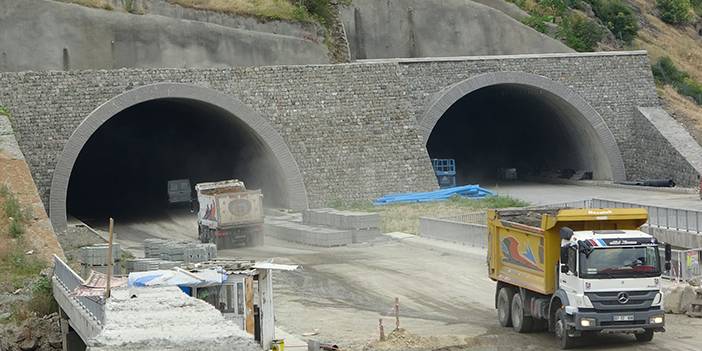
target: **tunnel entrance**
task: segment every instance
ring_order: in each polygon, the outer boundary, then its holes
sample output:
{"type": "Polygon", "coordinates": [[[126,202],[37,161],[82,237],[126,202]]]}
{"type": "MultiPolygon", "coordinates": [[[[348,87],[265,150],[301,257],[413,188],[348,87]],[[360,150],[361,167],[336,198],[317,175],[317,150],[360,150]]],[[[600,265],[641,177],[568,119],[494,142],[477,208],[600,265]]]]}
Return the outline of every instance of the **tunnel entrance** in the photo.
{"type": "Polygon", "coordinates": [[[601,137],[581,111],[560,96],[537,86],[515,83],[500,83],[475,88],[451,103],[440,116],[430,130],[426,145],[430,158],[448,158],[456,160],[456,180],[458,185],[484,182],[509,177],[511,172],[506,170],[515,169],[519,179],[568,178],[610,180],[614,178],[608,154],[603,145],[601,137]]]}
{"type": "Polygon", "coordinates": [[[68,185],[67,210],[69,214],[86,221],[111,217],[130,220],[155,216],[172,206],[168,202],[167,181],[177,179],[189,179],[193,188],[196,183],[236,178],[243,180],[249,189],[262,189],[264,196],[264,205],[284,208],[287,203],[280,167],[270,150],[252,129],[227,111],[215,106],[195,100],[166,98],[139,103],[116,114],[97,129],[82,148],[73,167],[68,185]]]}

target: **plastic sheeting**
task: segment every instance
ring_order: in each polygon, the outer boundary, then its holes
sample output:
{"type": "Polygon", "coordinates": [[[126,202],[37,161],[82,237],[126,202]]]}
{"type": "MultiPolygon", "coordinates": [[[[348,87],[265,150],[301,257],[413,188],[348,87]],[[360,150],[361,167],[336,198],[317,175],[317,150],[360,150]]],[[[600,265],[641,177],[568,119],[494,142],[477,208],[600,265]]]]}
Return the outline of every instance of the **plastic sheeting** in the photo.
{"type": "Polygon", "coordinates": [[[163,286],[196,287],[204,287],[224,284],[227,278],[227,274],[222,271],[214,269],[208,269],[195,272],[186,272],[175,270],[161,270],[141,272],[134,272],[129,274],[128,282],[128,286],[133,287],[163,286]]]}
{"type": "Polygon", "coordinates": [[[460,196],[466,198],[478,199],[495,195],[492,191],[482,188],[478,185],[467,185],[450,188],[442,189],[430,192],[423,192],[394,194],[386,195],[375,200],[374,205],[383,205],[397,203],[418,203],[425,202],[444,201],[454,196],[460,196]]]}

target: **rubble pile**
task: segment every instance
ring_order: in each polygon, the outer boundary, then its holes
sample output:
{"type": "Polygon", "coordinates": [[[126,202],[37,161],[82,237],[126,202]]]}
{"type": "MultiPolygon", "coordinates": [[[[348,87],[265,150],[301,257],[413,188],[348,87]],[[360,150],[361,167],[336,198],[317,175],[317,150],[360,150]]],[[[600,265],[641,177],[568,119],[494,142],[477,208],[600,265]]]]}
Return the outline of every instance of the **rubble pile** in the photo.
{"type": "Polygon", "coordinates": [[[30,350],[43,351],[62,350],[62,344],[61,331],[59,321],[59,317],[57,313],[53,313],[42,317],[33,316],[24,321],[20,326],[13,328],[5,328],[0,334],[0,350],[7,351],[25,351],[30,350]]]}

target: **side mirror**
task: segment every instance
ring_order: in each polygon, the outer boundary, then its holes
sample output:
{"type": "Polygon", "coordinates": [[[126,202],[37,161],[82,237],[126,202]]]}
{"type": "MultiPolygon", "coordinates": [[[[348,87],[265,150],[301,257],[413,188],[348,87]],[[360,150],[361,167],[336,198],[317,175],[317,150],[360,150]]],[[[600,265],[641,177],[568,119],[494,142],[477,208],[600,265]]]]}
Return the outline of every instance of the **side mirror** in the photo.
{"type": "Polygon", "coordinates": [[[672,248],[670,244],[666,243],[665,246],[664,253],[665,251],[665,259],[664,257],[665,262],[670,263],[670,262],[672,258],[672,248]]]}
{"type": "Polygon", "coordinates": [[[562,265],[567,265],[568,263],[568,248],[567,246],[563,246],[561,247],[560,256],[560,260],[562,265]]]}
{"type": "Polygon", "coordinates": [[[564,265],[561,265],[561,270],[560,268],[561,273],[565,273],[564,274],[569,272],[569,269],[567,265],[566,264],[562,264],[564,265]]]}
{"type": "Polygon", "coordinates": [[[560,230],[560,236],[562,240],[570,240],[573,235],[574,234],[572,229],[568,227],[562,227],[560,230]]]}

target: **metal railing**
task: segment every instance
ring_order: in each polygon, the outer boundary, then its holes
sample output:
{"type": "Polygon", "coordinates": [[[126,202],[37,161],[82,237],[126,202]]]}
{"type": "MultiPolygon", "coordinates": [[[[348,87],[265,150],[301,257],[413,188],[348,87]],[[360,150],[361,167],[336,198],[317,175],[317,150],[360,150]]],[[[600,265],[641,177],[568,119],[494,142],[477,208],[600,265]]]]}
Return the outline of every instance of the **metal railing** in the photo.
{"type": "Polygon", "coordinates": [[[486,217],[486,211],[475,211],[477,212],[472,212],[459,215],[440,217],[435,219],[447,221],[451,221],[456,222],[474,224],[479,224],[486,225],[487,218],[486,217]]]}
{"type": "Polygon", "coordinates": [[[648,209],[649,218],[648,225],[662,228],[671,229],[696,233],[700,233],[702,229],[702,211],[674,208],[654,206],[647,205],[629,202],[609,200],[595,198],[591,200],[591,207],[598,208],[627,208],[640,207],[648,209]]]}
{"type": "MultiPolygon", "coordinates": [[[[54,259],[54,275],[61,284],[66,290],[69,295],[73,291],[78,287],[84,284],[84,280],[64,262],[60,258],[56,257],[54,259]]],[[[68,296],[76,301],[84,308],[84,312],[92,317],[101,324],[104,322],[104,303],[100,300],[96,300],[94,297],[68,296]]]]}

